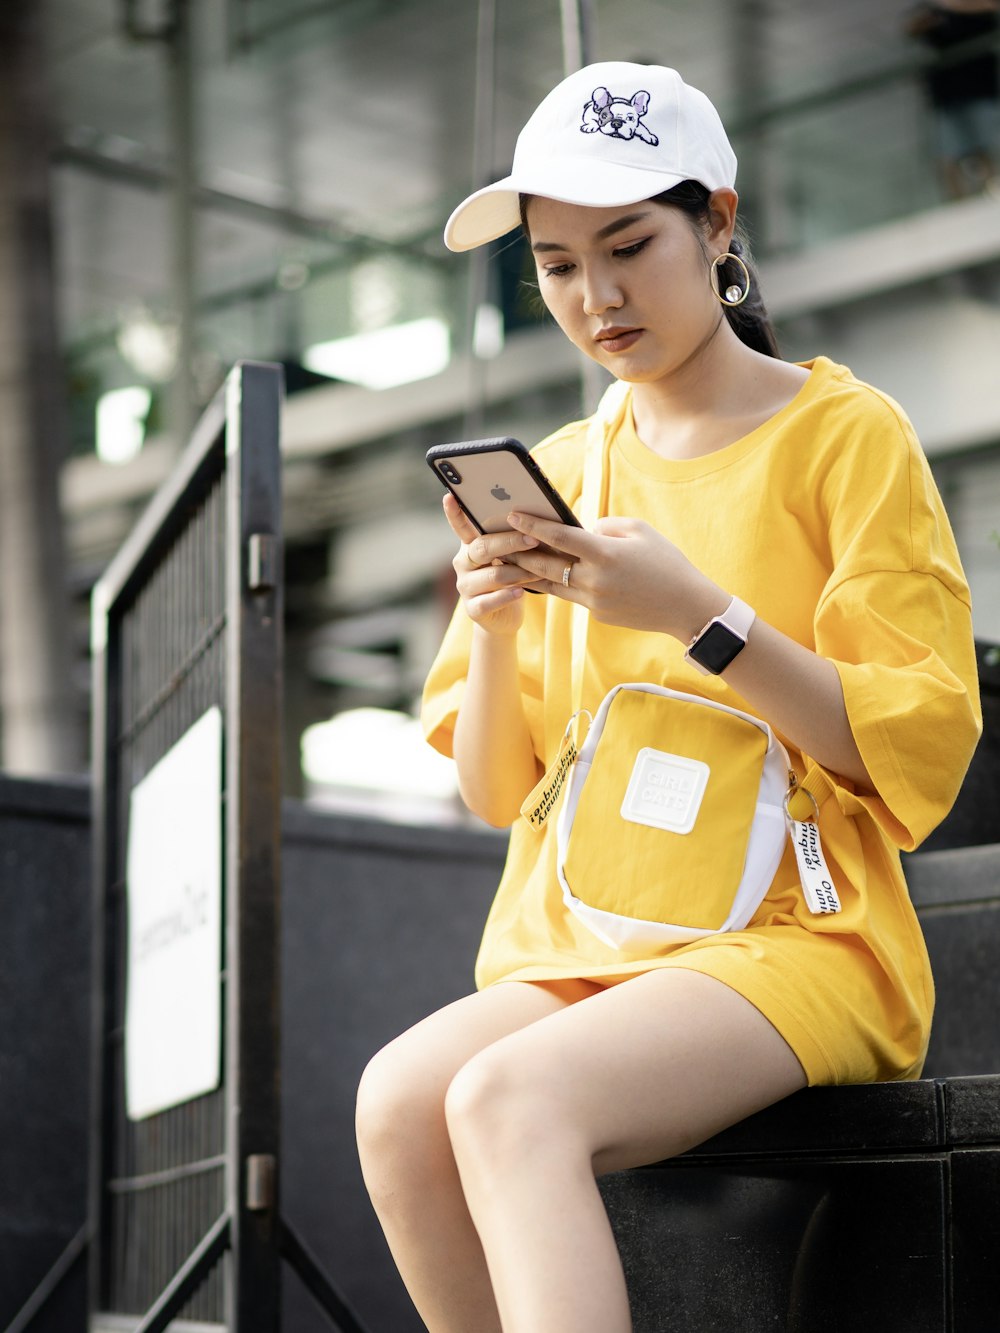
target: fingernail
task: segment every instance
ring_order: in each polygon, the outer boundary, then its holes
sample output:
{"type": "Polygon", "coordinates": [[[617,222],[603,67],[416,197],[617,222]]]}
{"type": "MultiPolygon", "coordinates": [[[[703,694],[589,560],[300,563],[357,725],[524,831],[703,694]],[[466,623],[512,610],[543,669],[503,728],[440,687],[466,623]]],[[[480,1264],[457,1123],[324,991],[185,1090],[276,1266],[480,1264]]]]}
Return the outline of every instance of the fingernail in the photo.
{"type": "Polygon", "coordinates": [[[524,544],[529,547],[536,547],[539,543],[538,539],[525,535],[524,538],[524,544]]]}

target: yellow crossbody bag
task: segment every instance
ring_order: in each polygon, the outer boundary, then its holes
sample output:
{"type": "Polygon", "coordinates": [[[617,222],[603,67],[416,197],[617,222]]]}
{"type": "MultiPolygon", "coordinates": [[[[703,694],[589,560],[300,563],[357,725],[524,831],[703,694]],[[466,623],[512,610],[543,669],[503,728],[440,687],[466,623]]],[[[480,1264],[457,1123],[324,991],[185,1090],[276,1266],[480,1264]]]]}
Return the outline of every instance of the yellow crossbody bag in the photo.
{"type": "Polygon", "coordinates": [[[764,897],[782,858],[786,836],[784,800],[788,785],[788,756],[765,722],[727,706],[648,683],[619,684],[604,698],[570,773],[557,823],[558,875],[567,908],[595,934],[614,947],[650,947],[745,927],[764,897]]]}

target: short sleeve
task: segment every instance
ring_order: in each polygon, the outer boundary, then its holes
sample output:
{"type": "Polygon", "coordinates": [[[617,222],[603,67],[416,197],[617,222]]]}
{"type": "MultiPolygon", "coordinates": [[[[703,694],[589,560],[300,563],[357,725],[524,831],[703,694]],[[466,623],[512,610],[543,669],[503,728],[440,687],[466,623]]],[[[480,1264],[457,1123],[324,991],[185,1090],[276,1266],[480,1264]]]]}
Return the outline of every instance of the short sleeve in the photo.
{"type": "Polygon", "coordinates": [[[856,796],[847,785],[831,775],[839,801],[848,814],[864,806],[888,836],[903,851],[915,848],[947,814],[957,795],[981,731],[977,669],[968,589],[944,506],[909,422],[886,400],[869,416],[864,438],[853,441],[826,490],[833,571],[817,607],[814,630],[816,651],[833,662],[840,678],[851,729],[878,796],[856,796]]]}
{"type": "MultiPolygon", "coordinates": [[[[421,721],[426,740],[442,754],[451,757],[454,728],[465,690],[473,625],[460,602],[456,607],[424,686],[421,708],[421,721]]],[[[522,703],[536,754],[541,758],[544,754],[543,665],[542,642],[544,635],[544,604],[548,598],[526,598],[525,622],[518,634],[518,650],[522,703]]]]}
{"type": "Polygon", "coordinates": [[[421,707],[421,722],[426,740],[443,755],[452,758],[452,741],[455,723],[464,693],[472,625],[459,603],[455,609],[443,640],[424,685],[421,707]]]}
{"type": "Polygon", "coordinates": [[[842,583],[820,607],[816,628],[818,652],[832,659],[840,677],[850,727],[876,790],[877,798],[857,797],[834,779],[838,797],[846,813],[854,813],[857,803],[866,808],[890,839],[903,850],[912,851],[948,813],[958,793],[981,730],[975,653],[968,606],[934,576],[924,573],[874,571],[842,583]]]}

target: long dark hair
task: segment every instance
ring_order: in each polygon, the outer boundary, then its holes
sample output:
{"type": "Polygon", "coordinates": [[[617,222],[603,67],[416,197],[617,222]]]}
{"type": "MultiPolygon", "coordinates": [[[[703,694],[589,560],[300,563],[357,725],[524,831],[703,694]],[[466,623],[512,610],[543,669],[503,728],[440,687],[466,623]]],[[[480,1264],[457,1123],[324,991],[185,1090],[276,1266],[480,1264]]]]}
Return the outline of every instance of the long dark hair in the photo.
{"type": "MultiPolygon", "coordinates": [[[[762,298],[758,276],[752,259],[746,234],[741,222],[737,221],[729,251],[743,260],[750,275],[750,290],[745,300],[738,307],[723,303],[726,318],[739,339],[753,350],[780,359],[780,354],[775,333],[762,298]]],[[[650,201],[678,209],[687,215],[700,240],[711,219],[710,191],[698,181],[686,180],[666,191],[651,197],[650,201]]],[[[730,259],[718,266],[716,272],[720,293],[733,283],[744,288],[745,280],[741,267],[730,259]]],[[[532,196],[522,194],[519,201],[522,229],[530,241],[530,233],[527,221],[527,206],[532,196]]]]}

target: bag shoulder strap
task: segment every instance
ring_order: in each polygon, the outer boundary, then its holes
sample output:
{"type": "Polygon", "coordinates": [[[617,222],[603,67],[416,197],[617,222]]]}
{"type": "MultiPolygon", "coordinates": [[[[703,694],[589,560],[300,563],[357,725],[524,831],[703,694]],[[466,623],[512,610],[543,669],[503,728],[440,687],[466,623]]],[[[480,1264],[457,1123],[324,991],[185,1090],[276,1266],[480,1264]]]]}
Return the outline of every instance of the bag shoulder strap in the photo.
{"type": "Polygon", "coordinates": [[[630,390],[629,383],[616,380],[605,390],[589,423],[586,435],[584,461],[583,483],[579,516],[584,526],[589,527],[607,512],[607,490],[609,477],[608,458],[610,449],[611,425],[618,419],[630,390]]]}
{"type": "MultiPolygon", "coordinates": [[[[609,457],[612,425],[620,415],[630,388],[626,382],[616,380],[605,390],[589,423],[585,438],[583,481],[578,517],[585,528],[590,529],[598,519],[606,514],[608,505],[609,457]]],[[[585,607],[574,605],[572,612],[571,700],[574,714],[582,708],[583,683],[590,616],[585,607]]]]}

